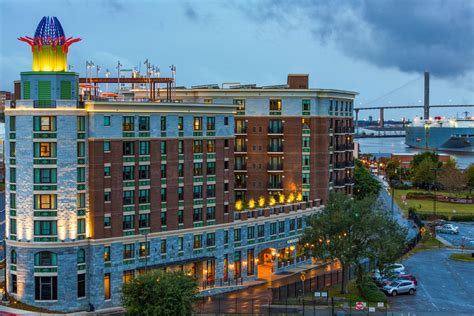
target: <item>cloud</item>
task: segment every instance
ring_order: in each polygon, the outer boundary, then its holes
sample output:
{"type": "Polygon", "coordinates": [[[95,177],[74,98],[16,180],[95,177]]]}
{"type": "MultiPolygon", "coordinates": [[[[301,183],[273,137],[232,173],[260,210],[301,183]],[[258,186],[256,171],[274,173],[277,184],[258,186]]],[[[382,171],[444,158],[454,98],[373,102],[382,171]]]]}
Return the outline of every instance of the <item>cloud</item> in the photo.
{"type": "Polygon", "coordinates": [[[383,68],[397,68],[404,72],[419,72],[428,70],[437,76],[447,78],[462,77],[474,71],[474,2],[470,0],[444,1],[440,0],[395,0],[373,1],[366,0],[348,1],[272,0],[233,4],[244,11],[245,15],[259,23],[275,22],[294,28],[295,21],[301,29],[307,28],[314,36],[314,38],[324,44],[333,45],[349,57],[369,62],[383,68]]]}
{"type": "Polygon", "coordinates": [[[185,15],[187,18],[193,21],[197,21],[200,19],[200,15],[199,14],[193,6],[189,3],[184,3],[183,7],[185,15]]]}

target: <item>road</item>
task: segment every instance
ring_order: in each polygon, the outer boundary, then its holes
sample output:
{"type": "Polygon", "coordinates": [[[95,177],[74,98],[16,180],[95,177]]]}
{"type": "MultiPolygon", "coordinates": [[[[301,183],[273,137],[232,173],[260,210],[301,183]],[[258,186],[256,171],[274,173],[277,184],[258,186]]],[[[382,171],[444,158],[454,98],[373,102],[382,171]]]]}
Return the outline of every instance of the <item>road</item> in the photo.
{"type": "Polygon", "coordinates": [[[474,315],[474,262],[453,261],[448,258],[449,254],[460,250],[440,249],[422,251],[417,253],[403,262],[407,272],[416,276],[418,280],[418,286],[417,293],[412,296],[406,295],[389,298],[389,302],[392,308],[396,310],[402,310],[405,312],[419,312],[430,313],[433,315],[474,315]]]}
{"type": "Polygon", "coordinates": [[[462,223],[458,222],[452,222],[452,224],[459,227],[459,234],[453,235],[455,234],[436,233],[441,237],[449,242],[455,246],[467,246],[474,247],[474,222],[466,222],[462,223]]]}

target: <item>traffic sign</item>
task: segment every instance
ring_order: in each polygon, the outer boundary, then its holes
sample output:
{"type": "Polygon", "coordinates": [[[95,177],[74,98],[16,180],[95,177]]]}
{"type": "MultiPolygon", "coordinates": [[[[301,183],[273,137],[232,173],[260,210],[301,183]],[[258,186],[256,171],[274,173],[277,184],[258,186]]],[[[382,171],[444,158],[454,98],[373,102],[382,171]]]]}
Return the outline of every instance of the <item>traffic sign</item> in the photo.
{"type": "Polygon", "coordinates": [[[356,310],[360,311],[365,309],[366,304],[363,302],[356,302],[355,307],[356,310]]]}
{"type": "Polygon", "coordinates": [[[304,282],[306,278],[305,273],[306,272],[301,272],[300,275],[301,282],[302,280],[304,282]]]}

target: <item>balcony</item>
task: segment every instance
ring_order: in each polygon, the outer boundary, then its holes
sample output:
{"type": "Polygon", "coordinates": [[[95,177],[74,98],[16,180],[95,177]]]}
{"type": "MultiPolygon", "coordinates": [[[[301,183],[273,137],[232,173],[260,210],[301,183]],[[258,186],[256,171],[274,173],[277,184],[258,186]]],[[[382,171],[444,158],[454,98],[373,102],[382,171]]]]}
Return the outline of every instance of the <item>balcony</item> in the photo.
{"type": "Polygon", "coordinates": [[[354,161],[346,161],[345,163],[345,167],[354,167],[354,161]]]}
{"type": "Polygon", "coordinates": [[[247,126],[236,126],[235,129],[235,134],[247,134],[247,126]]]}
{"type": "Polygon", "coordinates": [[[346,145],[344,144],[336,144],[334,147],[334,151],[338,152],[345,151],[346,149],[346,145]]]}
{"type": "Polygon", "coordinates": [[[246,164],[235,164],[234,168],[234,172],[235,171],[239,172],[237,171],[245,172],[247,171],[246,166],[246,164]]]}
{"type": "Polygon", "coordinates": [[[354,185],[355,181],[354,183],[354,178],[350,177],[346,177],[345,180],[345,184],[348,185],[354,185]]]}
{"type": "Polygon", "coordinates": [[[281,182],[269,182],[268,185],[268,189],[271,190],[283,190],[283,183],[281,182]]]}
{"type": "Polygon", "coordinates": [[[240,190],[244,190],[248,189],[246,187],[246,182],[235,182],[234,185],[234,189],[240,190]]]}
{"type": "Polygon", "coordinates": [[[283,134],[284,130],[283,126],[281,125],[279,126],[269,126],[268,129],[268,134],[283,134]]]}
{"type": "Polygon", "coordinates": [[[268,151],[266,152],[271,153],[283,153],[283,144],[279,144],[281,145],[269,145],[268,147],[268,151]]]}
{"type": "Polygon", "coordinates": [[[351,127],[342,126],[338,126],[340,127],[334,127],[336,128],[334,130],[336,134],[343,134],[350,133],[354,133],[354,127],[350,126],[351,127]]]}
{"type": "Polygon", "coordinates": [[[338,180],[334,180],[333,185],[335,187],[344,187],[346,183],[345,180],[346,179],[336,179],[338,180]]]}
{"type": "Polygon", "coordinates": [[[270,172],[283,172],[283,163],[269,163],[267,167],[267,170],[270,172]]]}
{"type": "Polygon", "coordinates": [[[245,145],[236,145],[234,148],[234,152],[237,153],[246,153],[247,151],[247,146],[245,145]]]}
{"type": "Polygon", "coordinates": [[[336,169],[344,169],[346,164],[346,162],[344,161],[339,161],[341,162],[337,162],[333,164],[333,168],[336,169]]]}

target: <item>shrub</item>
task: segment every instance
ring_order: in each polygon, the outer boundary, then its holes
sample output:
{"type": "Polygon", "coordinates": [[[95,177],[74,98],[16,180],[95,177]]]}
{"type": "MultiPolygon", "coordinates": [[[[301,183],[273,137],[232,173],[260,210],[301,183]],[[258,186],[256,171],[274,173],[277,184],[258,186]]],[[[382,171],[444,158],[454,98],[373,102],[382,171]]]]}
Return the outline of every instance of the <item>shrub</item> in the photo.
{"type": "Polygon", "coordinates": [[[448,220],[448,216],[441,214],[435,214],[437,215],[430,213],[418,213],[419,218],[422,220],[426,220],[430,221],[438,219],[448,220]]]}
{"type": "Polygon", "coordinates": [[[387,300],[386,295],[381,291],[380,291],[368,275],[367,275],[365,276],[364,276],[360,284],[359,285],[359,290],[362,296],[369,302],[386,302],[387,300]]]}
{"type": "Polygon", "coordinates": [[[451,221],[457,221],[461,222],[466,221],[474,221],[474,214],[470,215],[454,215],[451,217],[451,221]]]}
{"type": "Polygon", "coordinates": [[[430,192],[409,192],[406,194],[406,198],[409,199],[432,199],[434,198],[434,194],[430,192]]]}

